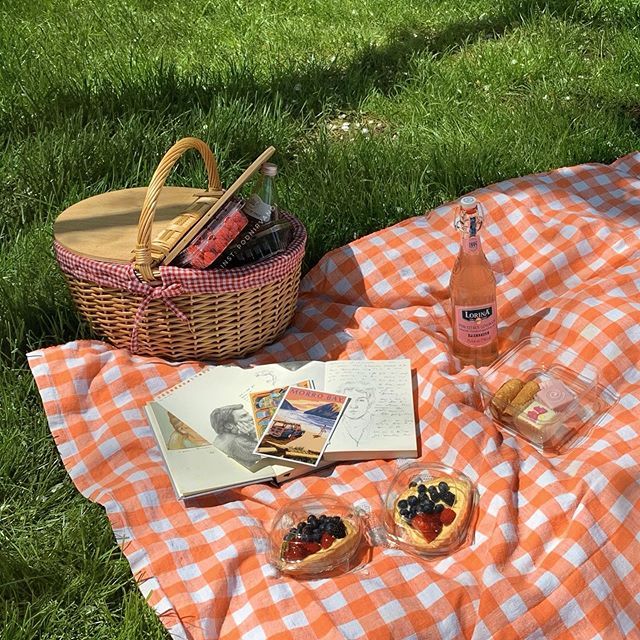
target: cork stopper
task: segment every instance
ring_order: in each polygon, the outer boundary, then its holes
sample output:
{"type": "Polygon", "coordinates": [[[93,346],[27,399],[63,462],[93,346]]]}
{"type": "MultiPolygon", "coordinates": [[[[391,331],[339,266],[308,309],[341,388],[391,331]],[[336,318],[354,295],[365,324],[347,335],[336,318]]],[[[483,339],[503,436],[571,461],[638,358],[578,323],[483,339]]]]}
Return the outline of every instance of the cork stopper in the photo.
{"type": "Polygon", "coordinates": [[[261,167],[261,173],[266,176],[275,177],[277,174],[277,165],[270,163],[264,163],[261,167]]]}

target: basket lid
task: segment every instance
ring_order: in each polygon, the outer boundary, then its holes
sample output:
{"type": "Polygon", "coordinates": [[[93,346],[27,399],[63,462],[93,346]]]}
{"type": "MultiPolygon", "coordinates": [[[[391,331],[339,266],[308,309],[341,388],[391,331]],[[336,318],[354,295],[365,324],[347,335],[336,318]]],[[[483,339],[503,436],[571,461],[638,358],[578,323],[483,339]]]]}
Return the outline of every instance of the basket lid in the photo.
{"type": "Polygon", "coordinates": [[[194,138],[185,138],[177,143],[167,152],[156,170],[149,186],[108,192],[78,202],[61,213],[54,224],[54,238],[65,248],[78,255],[105,262],[128,263],[133,260],[141,239],[145,254],[147,279],[153,278],[148,265],[169,264],[206,224],[243,186],[275,151],[273,147],[267,148],[226,191],[221,188],[214,156],[204,142],[194,138]],[[189,187],[165,187],[164,183],[176,160],[188,149],[197,148],[205,160],[209,177],[208,190],[200,190],[189,187]]]}
{"type": "MultiPolygon", "coordinates": [[[[54,237],[62,246],[76,254],[102,261],[121,263],[131,263],[137,238],[139,218],[147,191],[147,187],[134,188],[108,192],[85,199],[69,207],[59,215],[54,224],[54,237]]],[[[191,187],[164,187],[160,193],[153,223],[152,238],[158,234],[179,215],[199,207],[199,203],[206,198],[199,199],[207,192],[191,187]]]]}

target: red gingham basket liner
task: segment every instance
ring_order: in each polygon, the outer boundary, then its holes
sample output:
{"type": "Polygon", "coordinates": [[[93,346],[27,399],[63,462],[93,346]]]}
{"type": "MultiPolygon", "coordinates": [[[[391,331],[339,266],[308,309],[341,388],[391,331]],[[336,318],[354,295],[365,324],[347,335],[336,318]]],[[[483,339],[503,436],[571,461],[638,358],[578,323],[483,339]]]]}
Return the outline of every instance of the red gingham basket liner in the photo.
{"type": "MultiPolygon", "coordinates": [[[[295,217],[285,215],[292,223],[293,232],[290,245],[285,252],[253,265],[248,265],[231,269],[219,269],[199,270],[168,266],[159,267],[162,286],[180,285],[177,295],[217,293],[225,293],[260,287],[285,278],[298,268],[306,244],[306,232],[303,225],[295,217]]],[[[54,250],[61,269],[77,278],[103,286],[115,288],[125,288],[133,292],[145,295],[154,287],[140,281],[136,275],[132,264],[117,264],[85,258],[69,251],[54,241],[54,250]]]]}

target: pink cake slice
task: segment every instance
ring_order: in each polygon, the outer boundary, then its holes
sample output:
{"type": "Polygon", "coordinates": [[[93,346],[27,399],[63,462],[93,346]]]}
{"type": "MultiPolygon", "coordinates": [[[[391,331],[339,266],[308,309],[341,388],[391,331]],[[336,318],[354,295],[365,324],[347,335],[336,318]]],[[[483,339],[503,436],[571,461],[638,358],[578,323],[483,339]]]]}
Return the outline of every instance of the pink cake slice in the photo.
{"type": "Polygon", "coordinates": [[[560,380],[554,379],[541,384],[541,389],[536,393],[535,398],[539,403],[556,412],[564,411],[577,398],[560,380]]]}

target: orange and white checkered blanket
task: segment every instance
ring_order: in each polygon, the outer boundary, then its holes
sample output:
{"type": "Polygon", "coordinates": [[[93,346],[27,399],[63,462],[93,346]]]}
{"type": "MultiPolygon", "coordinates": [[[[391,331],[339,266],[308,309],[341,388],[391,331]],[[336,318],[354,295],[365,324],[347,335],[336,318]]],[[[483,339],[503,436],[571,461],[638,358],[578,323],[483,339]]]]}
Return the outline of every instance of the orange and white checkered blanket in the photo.
{"type": "Polygon", "coordinates": [[[608,166],[591,164],[506,181],[476,192],[490,213],[481,234],[486,253],[497,275],[501,346],[505,348],[532,333],[555,339],[598,367],[603,384],[616,387],[621,397],[580,445],[561,457],[545,458],[529,446],[497,431],[491,421],[465,404],[477,372],[469,367],[458,373],[448,349],[447,283],[459,245],[450,204],[330,252],[305,278],[295,322],[282,340],[252,361],[409,357],[416,372],[423,460],[442,461],[463,471],[479,485],[480,507],[474,544],[436,562],[422,561],[397,550],[377,546],[365,571],[306,583],[277,577],[265,559],[266,527],[282,502],[305,493],[333,494],[376,511],[398,461],[338,465],[327,477],[308,476],[277,488],[259,484],[221,494],[206,507],[185,508],[175,497],[142,407],[152,396],[194,373],[199,364],[170,365],[160,360],[137,358],[98,342],[77,342],[32,353],[29,359],[61,457],[76,486],[87,498],[103,505],[140,587],[174,638],[319,639],[348,638],[530,638],[606,639],[640,637],[640,385],[640,156],[637,152],[608,166]]]}

